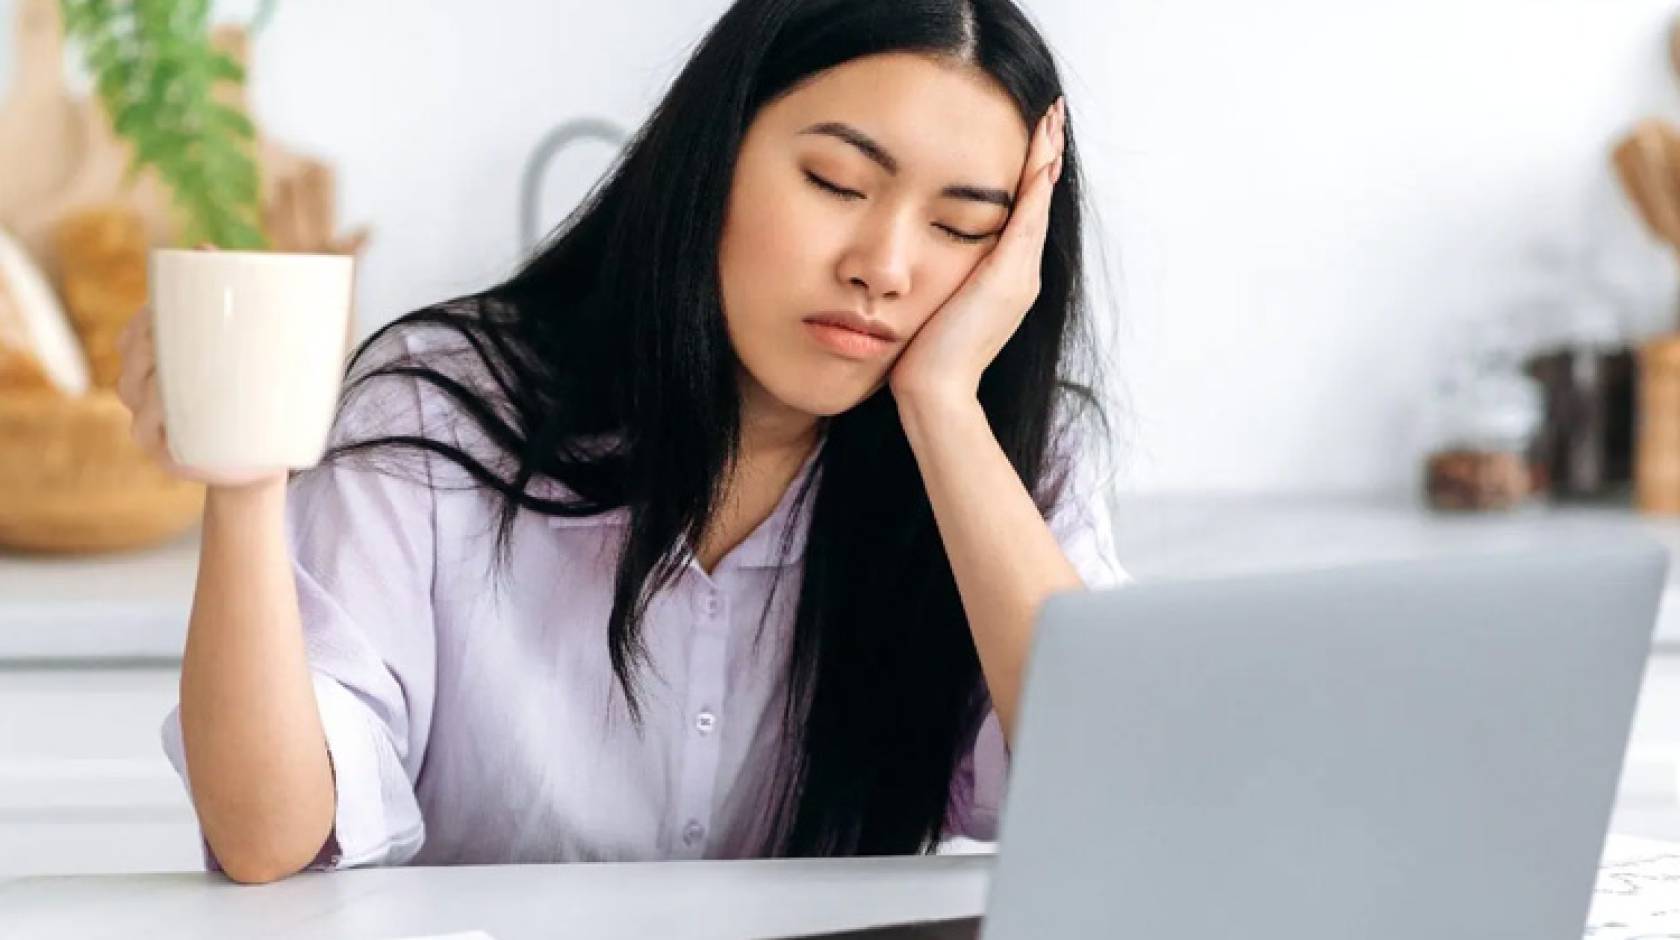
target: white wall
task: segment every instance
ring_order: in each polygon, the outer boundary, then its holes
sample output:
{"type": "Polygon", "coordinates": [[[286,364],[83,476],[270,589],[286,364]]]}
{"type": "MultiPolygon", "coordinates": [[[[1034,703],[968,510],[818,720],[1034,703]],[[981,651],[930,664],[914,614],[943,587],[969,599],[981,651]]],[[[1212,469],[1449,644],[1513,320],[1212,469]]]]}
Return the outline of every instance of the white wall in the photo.
{"type": "Polygon", "coordinates": [[[1120,273],[1123,367],[1137,419],[1132,481],[1139,489],[1351,489],[1410,486],[1415,477],[1414,422],[1438,361],[1479,317],[1500,313],[1541,285],[1525,259],[1535,247],[1562,239],[1597,241],[1639,289],[1636,315],[1646,326],[1675,307],[1673,264],[1647,243],[1608,170],[1608,143],[1636,117],[1654,111],[1676,117],[1675,78],[1664,56],[1665,23],[1677,4],[1650,0],[1425,0],[1391,3],[1303,0],[1203,2],[1130,0],[1076,5],[1054,36],[1071,63],[1087,121],[1081,141],[1096,175],[1120,273]]]}
{"type": "MultiPolygon", "coordinates": [[[[1558,240],[1603,244],[1634,289],[1645,329],[1675,303],[1673,265],[1645,242],[1606,170],[1610,138],[1644,112],[1680,113],[1662,42],[1673,3],[1648,0],[1426,0],[1381,4],[1340,0],[1124,0],[1039,0],[1029,5],[1066,61],[1074,120],[1105,230],[1112,291],[1097,283],[1103,308],[1119,316],[1120,377],[1129,399],[1127,486],[1137,490],[1362,490],[1413,486],[1415,423],[1440,359],[1476,318],[1504,311],[1540,283],[1528,255],[1558,240]]],[[[376,226],[359,285],[362,329],[444,295],[475,289],[507,271],[516,258],[517,179],[527,154],[547,128],[574,115],[602,114],[629,126],[641,118],[724,0],[594,3],[569,0],[499,0],[495,3],[284,0],[256,46],[252,101],[269,133],[335,162],[341,177],[341,217],[376,226]]],[[[576,201],[609,155],[599,149],[557,161],[546,192],[551,220],[576,201]]],[[[248,16],[252,1],[219,3],[224,16],[248,16]]],[[[13,0],[0,0],[8,24],[13,0]]]]}

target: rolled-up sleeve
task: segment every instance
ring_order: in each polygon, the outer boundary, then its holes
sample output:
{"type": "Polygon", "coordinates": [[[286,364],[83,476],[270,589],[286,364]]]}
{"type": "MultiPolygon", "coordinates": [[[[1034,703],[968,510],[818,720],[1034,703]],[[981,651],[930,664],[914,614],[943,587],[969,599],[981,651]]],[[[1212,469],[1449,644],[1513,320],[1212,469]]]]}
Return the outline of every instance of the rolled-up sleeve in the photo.
{"type": "MultiPolygon", "coordinates": [[[[1128,584],[1132,579],[1118,559],[1115,541],[1115,517],[1112,504],[1113,472],[1099,454],[1101,448],[1088,446],[1077,439],[1061,453],[1072,462],[1060,497],[1046,516],[1047,525],[1088,589],[1110,588],[1128,584]]],[[[985,841],[996,840],[1009,770],[1010,753],[998,715],[989,707],[973,742],[954,774],[947,818],[947,835],[985,841]]]]}
{"type": "MultiPolygon", "coordinates": [[[[361,465],[354,456],[297,473],[288,484],[285,528],[313,688],[335,782],[336,809],[331,833],[308,870],[325,870],[366,865],[397,865],[412,859],[424,840],[425,827],[415,790],[432,720],[436,646],[431,600],[435,554],[435,504],[426,469],[399,475],[361,465]]],[[[380,376],[343,401],[333,428],[333,443],[391,434],[423,433],[419,384],[408,377],[380,376]]],[[[165,752],[191,793],[177,705],[163,721],[162,735],[165,752]]],[[[394,332],[366,355],[357,375],[409,344],[394,332]]],[[[201,839],[207,869],[221,869],[207,842],[201,839]]],[[[404,451],[422,469],[421,454],[404,451]]]]}

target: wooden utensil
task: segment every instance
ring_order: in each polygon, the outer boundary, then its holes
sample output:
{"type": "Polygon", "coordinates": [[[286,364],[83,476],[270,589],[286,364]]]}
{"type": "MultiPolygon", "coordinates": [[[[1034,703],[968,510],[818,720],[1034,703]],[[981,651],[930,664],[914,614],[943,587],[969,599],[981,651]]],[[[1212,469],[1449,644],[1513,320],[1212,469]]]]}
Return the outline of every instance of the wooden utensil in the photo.
{"type": "Polygon", "coordinates": [[[1665,122],[1655,118],[1648,118],[1639,122],[1614,148],[1612,158],[1614,169],[1648,229],[1676,251],[1680,253],[1680,177],[1675,172],[1680,166],[1680,142],[1665,122]]]}
{"type": "MultiPolygon", "coordinates": [[[[1645,340],[1638,348],[1634,456],[1635,505],[1640,512],[1649,515],[1680,515],[1680,334],[1672,332],[1645,340]]],[[[1615,147],[1613,162],[1617,174],[1647,228],[1680,253],[1680,234],[1676,230],[1676,217],[1680,215],[1680,134],[1656,118],[1643,120],[1615,147]]],[[[1680,19],[1670,34],[1670,53],[1676,72],[1680,74],[1680,19]]]]}
{"type": "Polygon", "coordinates": [[[1639,396],[1637,408],[1635,483],[1636,505],[1642,513],[1670,515],[1680,513],[1680,335],[1672,334],[1648,340],[1639,351],[1639,396]]]}
{"type": "Polygon", "coordinates": [[[1670,64],[1679,78],[1680,76],[1680,16],[1677,16],[1671,24],[1669,36],[1669,54],[1670,64]]]}
{"type": "Polygon", "coordinates": [[[85,142],[80,110],[61,78],[63,43],[57,0],[18,0],[14,40],[15,60],[9,94],[0,104],[0,153],[5,157],[5,172],[0,174],[0,225],[46,201],[63,188],[72,175],[85,142]]]}
{"type": "Polygon", "coordinates": [[[64,46],[62,25],[57,0],[20,0],[19,40],[25,90],[0,106],[0,199],[0,225],[8,228],[52,280],[57,281],[62,274],[54,244],[54,232],[63,217],[83,207],[121,202],[138,214],[152,243],[172,243],[176,229],[168,191],[152,171],[143,172],[131,187],[125,180],[131,147],[114,133],[97,100],[73,97],[62,76],[64,46]],[[17,145],[6,138],[7,128],[17,128],[17,145]],[[58,130],[40,131],[53,124],[58,130]]]}

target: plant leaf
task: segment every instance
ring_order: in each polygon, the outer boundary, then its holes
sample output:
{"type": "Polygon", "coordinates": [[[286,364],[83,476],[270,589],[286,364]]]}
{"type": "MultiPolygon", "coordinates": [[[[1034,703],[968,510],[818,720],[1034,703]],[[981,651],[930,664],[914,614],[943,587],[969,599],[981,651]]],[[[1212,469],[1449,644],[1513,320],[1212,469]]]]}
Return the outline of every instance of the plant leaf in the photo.
{"type": "Polygon", "coordinates": [[[222,82],[244,83],[247,72],[241,64],[214,47],[209,34],[210,0],[59,0],[66,33],[80,44],[102,105],[115,131],[133,146],[124,179],[130,185],[145,168],[154,167],[168,188],[188,244],[203,240],[227,247],[265,247],[265,237],[256,222],[260,216],[260,176],[252,154],[257,131],[244,111],[216,100],[215,90],[222,82]]]}

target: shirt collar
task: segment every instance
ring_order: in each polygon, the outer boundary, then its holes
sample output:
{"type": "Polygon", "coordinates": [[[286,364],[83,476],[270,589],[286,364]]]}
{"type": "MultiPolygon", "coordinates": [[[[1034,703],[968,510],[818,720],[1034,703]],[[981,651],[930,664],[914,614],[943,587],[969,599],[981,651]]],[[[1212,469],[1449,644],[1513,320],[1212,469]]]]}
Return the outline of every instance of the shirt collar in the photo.
{"type": "MultiPolygon", "coordinates": [[[[743,568],[768,568],[795,563],[803,558],[808,536],[810,518],[816,494],[812,491],[795,512],[794,502],[811,474],[817,471],[817,463],[827,440],[824,434],[806,458],[769,517],[726,556],[730,565],[743,568]],[[783,538],[789,539],[785,558],[781,550],[783,538]]],[[[628,525],[629,508],[619,507],[595,515],[576,517],[545,515],[548,526],[557,529],[589,528],[628,525]]],[[[547,478],[532,481],[529,487],[532,495],[555,500],[570,495],[569,491],[556,481],[547,478]]]]}

